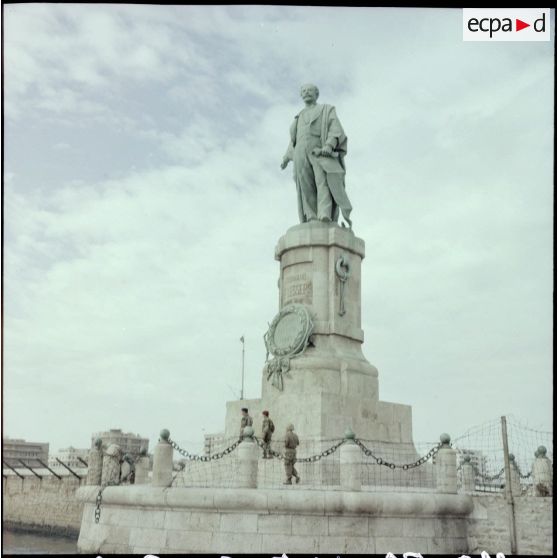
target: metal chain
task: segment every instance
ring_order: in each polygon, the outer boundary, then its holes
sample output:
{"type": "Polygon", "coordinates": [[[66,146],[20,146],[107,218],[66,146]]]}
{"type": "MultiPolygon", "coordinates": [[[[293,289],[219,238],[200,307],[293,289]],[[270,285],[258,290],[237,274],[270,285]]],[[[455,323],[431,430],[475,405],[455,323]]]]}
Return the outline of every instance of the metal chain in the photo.
{"type": "Polygon", "coordinates": [[[373,452],[364,445],[359,439],[354,439],[355,443],[360,447],[364,454],[375,459],[377,464],[385,466],[391,469],[402,468],[400,469],[406,470],[418,467],[422,465],[437,454],[442,445],[441,443],[438,444],[430,449],[428,453],[412,463],[404,464],[395,464],[373,454],[373,452]]]}
{"type": "Polygon", "coordinates": [[[101,510],[102,497],[102,493],[104,489],[104,487],[102,487],[99,491],[96,498],[96,506],[94,514],[95,519],[95,523],[98,524],[100,520],[101,510]]]}
{"type": "Polygon", "coordinates": [[[168,441],[173,448],[177,451],[184,457],[191,461],[199,461],[206,462],[214,460],[221,459],[235,450],[241,442],[241,440],[238,440],[230,446],[220,452],[215,453],[210,455],[199,455],[191,454],[186,450],[182,448],[175,442],[169,438],[168,441]]]}
{"type": "Polygon", "coordinates": [[[297,458],[297,462],[316,462],[334,453],[341,445],[345,443],[345,438],[336,444],[316,455],[310,457],[304,458],[297,458]]]}
{"type": "Polygon", "coordinates": [[[482,478],[483,480],[488,481],[493,481],[499,479],[503,474],[505,470],[505,469],[506,468],[502,467],[499,472],[493,475],[487,475],[480,473],[476,465],[477,464],[473,464],[473,468],[477,476],[482,478]]]}
{"type": "Polygon", "coordinates": [[[282,460],[284,459],[284,455],[280,454],[281,453],[275,451],[269,447],[270,448],[265,448],[265,443],[260,439],[255,436],[254,435],[254,439],[259,447],[278,459],[282,460]]]}
{"type": "MultiPolygon", "coordinates": [[[[323,451],[319,454],[313,456],[302,458],[297,458],[297,463],[303,463],[316,462],[334,453],[345,441],[345,438],[329,448],[323,451]]],[[[260,439],[254,436],[254,438],[259,447],[269,452],[273,456],[281,460],[285,459],[284,455],[271,449],[265,447],[265,443],[260,439]]]]}
{"type": "Polygon", "coordinates": [[[520,469],[518,465],[516,463],[516,469],[521,479],[526,479],[530,478],[532,473],[530,472],[526,474],[522,474],[520,469]]]}

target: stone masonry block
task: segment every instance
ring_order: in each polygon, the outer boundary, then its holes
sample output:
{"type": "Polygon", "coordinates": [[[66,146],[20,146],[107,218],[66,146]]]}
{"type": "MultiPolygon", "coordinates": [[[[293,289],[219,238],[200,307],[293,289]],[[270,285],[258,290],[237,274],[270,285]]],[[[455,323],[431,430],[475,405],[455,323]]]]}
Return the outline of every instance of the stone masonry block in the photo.
{"type": "Polygon", "coordinates": [[[329,535],[354,536],[368,536],[369,529],[367,517],[348,517],[330,516],[328,519],[328,531],[329,535]]]}
{"type": "Polygon", "coordinates": [[[428,550],[424,552],[435,554],[443,554],[466,553],[470,552],[466,538],[444,537],[434,537],[427,540],[428,550]]]}
{"type": "Polygon", "coordinates": [[[130,547],[126,544],[122,544],[103,542],[100,547],[99,552],[107,554],[122,554],[129,553],[130,547]]]}
{"type": "Polygon", "coordinates": [[[258,515],[254,513],[248,514],[238,514],[230,513],[232,514],[222,513],[220,521],[220,532],[243,533],[258,533],[258,515]]]}
{"type": "Polygon", "coordinates": [[[431,519],[427,518],[405,518],[403,521],[403,528],[402,532],[407,536],[414,537],[434,537],[435,533],[434,523],[437,521],[435,518],[431,519]]]}
{"type": "Polygon", "coordinates": [[[153,553],[153,548],[151,547],[147,547],[137,546],[135,547],[130,547],[130,550],[125,553],[129,553],[141,555],[145,556],[153,553]]]}
{"type": "Polygon", "coordinates": [[[130,547],[141,546],[149,547],[153,549],[159,549],[164,547],[166,539],[166,532],[163,528],[153,529],[142,527],[138,527],[136,528],[131,528],[129,538],[129,543],[130,547]]]}
{"type": "Polygon", "coordinates": [[[123,509],[105,506],[101,508],[101,512],[100,523],[111,525],[117,522],[120,526],[135,527],[138,525],[138,521],[141,510],[133,508],[127,508],[123,509]]]}
{"type": "Polygon", "coordinates": [[[397,536],[404,532],[403,529],[403,524],[404,520],[401,518],[385,517],[371,518],[369,520],[369,535],[373,537],[388,537],[397,536]]]}
{"type": "MultiPolygon", "coordinates": [[[[204,532],[195,532],[173,529],[169,529],[166,534],[166,539],[164,549],[170,553],[181,553],[208,552],[213,535],[212,533],[204,532]]],[[[154,552],[153,546],[150,552],[150,554],[154,552]]]]}
{"type": "Polygon", "coordinates": [[[437,519],[434,523],[434,536],[444,538],[453,537],[466,537],[466,521],[450,518],[446,518],[442,517],[437,519]]]}
{"type": "Polygon", "coordinates": [[[319,553],[358,554],[375,554],[375,542],[373,538],[366,537],[336,536],[322,536],[319,540],[319,553]]]}
{"type": "Polygon", "coordinates": [[[376,553],[383,554],[390,552],[394,554],[402,554],[406,552],[416,552],[424,554],[428,552],[428,540],[430,539],[419,537],[408,537],[402,534],[398,537],[379,537],[375,539],[376,553]]]}
{"type": "Polygon", "coordinates": [[[258,518],[258,533],[267,534],[277,534],[288,535],[292,533],[292,521],[293,517],[290,515],[260,515],[258,518]]]}
{"type": "Polygon", "coordinates": [[[129,539],[132,528],[118,525],[110,525],[107,531],[107,534],[104,540],[108,543],[121,544],[128,544],[129,539]]]}
{"type": "Polygon", "coordinates": [[[185,528],[192,531],[217,531],[220,523],[220,514],[211,512],[198,512],[192,511],[187,521],[185,528]]]}
{"type": "Polygon", "coordinates": [[[189,525],[189,521],[191,513],[190,511],[169,510],[165,517],[165,521],[164,525],[165,529],[185,529],[189,525]]]}
{"type": "Polygon", "coordinates": [[[312,536],[316,535],[320,536],[324,536],[328,534],[328,519],[324,516],[301,516],[293,518],[292,524],[292,535],[301,535],[312,536]]]}
{"type": "Polygon", "coordinates": [[[292,553],[298,553],[313,554],[319,552],[319,537],[313,537],[298,535],[283,535],[276,534],[263,537],[261,552],[266,554],[271,553],[279,555],[283,553],[287,554],[292,553]]]}
{"type": "Polygon", "coordinates": [[[142,509],[138,515],[137,523],[138,527],[159,528],[163,528],[165,523],[165,517],[166,511],[162,510],[158,510],[142,509]]]}
{"type": "Polygon", "coordinates": [[[401,442],[401,436],[400,423],[393,423],[387,425],[387,429],[389,440],[390,442],[397,443],[401,442]]]}
{"type": "Polygon", "coordinates": [[[394,420],[394,413],[393,404],[386,402],[382,401],[378,401],[376,409],[378,414],[378,421],[384,423],[392,423],[394,420]]]}
{"type": "Polygon", "coordinates": [[[262,553],[262,543],[267,537],[256,534],[247,535],[243,533],[234,534],[230,533],[213,533],[211,546],[212,552],[224,554],[231,553],[244,553],[248,551],[251,553],[262,553]]]}

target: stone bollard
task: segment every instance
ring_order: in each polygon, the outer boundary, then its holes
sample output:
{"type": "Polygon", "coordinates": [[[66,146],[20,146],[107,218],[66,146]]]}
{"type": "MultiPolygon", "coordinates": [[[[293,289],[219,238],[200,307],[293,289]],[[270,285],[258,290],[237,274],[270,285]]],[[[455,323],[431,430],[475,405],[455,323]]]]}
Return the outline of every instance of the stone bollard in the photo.
{"type": "Polygon", "coordinates": [[[101,482],[101,486],[118,485],[120,481],[121,457],[121,448],[116,444],[111,444],[104,453],[103,457],[103,461],[101,482]]]}
{"type": "Polygon", "coordinates": [[[444,433],[440,436],[441,446],[436,456],[436,470],[437,492],[453,494],[457,494],[457,475],[456,452],[450,446],[450,436],[444,433]]]}
{"type": "Polygon", "coordinates": [[[173,447],[169,444],[170,433],[168,429],[163,429],[160,433],[160,439],[154,451],[152,482],[152,486],[161,487],[169,487],[172,481],[173,461],[173,447]]]}
{"type": "Polygon", "coordinates": [[[94,446],[89,452],[88,463],[88,469],[86,483],[88,485],[101,485],[102,478],[103,460],[102,440],[98,437],[95,441],[94,446]]]}
{"type": "Polygon", "coordinates": [[[469,494],[475,492],[475,472],[473,464],[471,462],[471,458],[469,455],[465,455],[461,467],[461,475],[462,479],[461,486],[461,492],[469,494]]]}
{"type": "Polygon", "coordinates": [[[148,484],[148,475],[150,463],[149,457],[147,455],[147,449],[143,446],[140,451],[140,455],[136,463],[135,476],[135,484],[148,484]]]}
{"type": "Polygon", "coordinates": [[[538,497],[553,496],[552,468],[552,464],[549,458],[546,456],[547,450],[545,446],[539,446],[535,454],[535,460],[533,464],[531,473],[532,475],[534,491],[534,495],[538,497]]]}
{"type": "Polygon", "coordinates": [[[345,433],[345,442],[340,449],[340,482],[342,489],[350,491],[360,491],[362,483],[362,460],[361,449],[355,442],[355,435],[350,428],[345,433]]]}
{"type": "Polygon", "coordinates": [[[521,496],[521,483],[519,470],[513,454],[509,454],[510,466],[511,490],[512,496],[521,496]]]}
{"type": "Polygon", "coordinates": [[[253,439],[254,429],[250,426],[245,426],[243,432],[243,439],[238,448],[238,472],[235,485],[240,488],[257,488],[258,461],[259,453],[257,445],[253,439]]]}

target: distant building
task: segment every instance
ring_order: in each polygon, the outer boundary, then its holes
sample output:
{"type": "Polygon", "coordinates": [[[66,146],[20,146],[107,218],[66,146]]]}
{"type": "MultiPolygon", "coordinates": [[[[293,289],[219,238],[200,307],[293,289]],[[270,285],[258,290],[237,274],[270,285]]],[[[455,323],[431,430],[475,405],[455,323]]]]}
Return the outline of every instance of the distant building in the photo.
{"type": "Polygon", "coordinates": [[[139,455],[141,449],[144,448],[148,451],[149,443],[149,439],[133,433],[125,433],[118,429],[112,429],[105,432],[99,432],[92,435],[92,448],[96,439],[100,438],[105,446],[116,444],[120,446],[123,452],[135,457],[135,456],[139,455]]]}
{"type": "Polygon", "coordinates": [[[71,468],[79,468],[87,466],[79,460],[81,458],[88,464],[89,449],[87,448],[83,449],[71,447],[60,449],[57,453],[50,457],[49,462],[49,467],[63,467],[57,460],[58,459],[71,468]]]}
{"type": "Polygon", "coordinates": [[[47,464],[49,457],[49,443],[29,442],[22,439],[13,439],[7,437],[3,439],[2,445],[3,447],[2,458],[5,462],[14,467],[17,466],[22,467],[20,460],[30,466],[40,466],[37,460],[38,458],[47,464]]]}
{"type": "Polygon", "coordinates": [[[221,433],[205,434],[204,437],[204,454],[209,455],[221,450],[223,448],[225,440],[224,433],[220,432],[221,433]]]}

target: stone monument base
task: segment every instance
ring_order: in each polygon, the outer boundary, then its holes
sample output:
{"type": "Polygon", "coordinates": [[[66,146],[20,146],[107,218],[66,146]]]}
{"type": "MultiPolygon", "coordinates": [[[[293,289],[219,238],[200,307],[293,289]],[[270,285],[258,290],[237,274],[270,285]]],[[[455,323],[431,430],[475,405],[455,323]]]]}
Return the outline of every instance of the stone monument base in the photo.
{"type": "Polygon", "coordinates": [[[160,488],[144,486],[109,487],[104,490],[100,522],[94,523],[95,500],[100,487],[88,486],[79,489],[78,497],[85,505],[78,545],[78,552],[99,554],[116,553],[153,554],[176,553],[210,553],[222,555],[247,552],[277,555],[295,553],[344,553],[380,554],[409,552],[462,554],[467,552],[467,518],[473,507],[472,496],[429,493],[375,493],[319,490],[301,491],[294,486],[281,489],[230,489],[160,488]]]}

